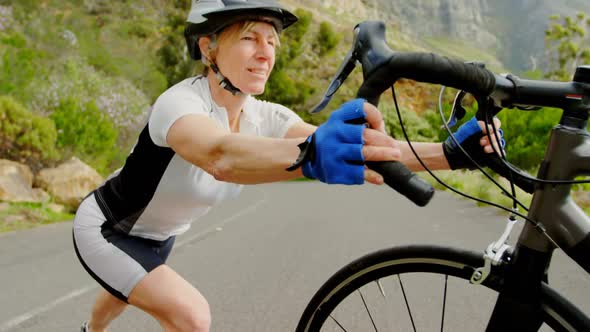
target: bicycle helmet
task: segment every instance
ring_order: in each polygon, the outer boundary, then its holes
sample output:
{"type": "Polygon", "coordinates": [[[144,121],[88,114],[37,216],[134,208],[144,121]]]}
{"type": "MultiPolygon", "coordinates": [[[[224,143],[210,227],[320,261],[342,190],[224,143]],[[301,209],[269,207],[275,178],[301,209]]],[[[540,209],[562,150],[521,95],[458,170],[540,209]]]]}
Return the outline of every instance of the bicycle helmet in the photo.
{"type": "Polygon", "coordinates": [[[201,57],[198,41],[200,37],[211,35],[234,23],[245,20],[264,21],[273,24],[278,33],[297,21],[297,17],[273,0],[193,0],[192,5],[187,20],[187,24],[184,33],[190,55],[194,60],[199,60],[201,57]]]}

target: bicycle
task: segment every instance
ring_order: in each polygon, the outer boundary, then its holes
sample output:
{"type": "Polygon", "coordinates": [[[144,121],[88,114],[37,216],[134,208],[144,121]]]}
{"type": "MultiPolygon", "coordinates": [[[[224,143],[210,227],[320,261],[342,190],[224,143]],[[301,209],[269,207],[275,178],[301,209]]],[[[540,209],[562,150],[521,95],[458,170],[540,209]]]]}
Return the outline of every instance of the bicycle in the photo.
{"type": "MultiPolygon", "coordinates": [[[[590,271],[590,219],[569,197],[573,183],[588,183],[574,178],[590,175],[590,135],[587,130],[590,107],[590,66],[578,66],[572,83],[521,79],[515,76],[494,74],[479,63],[466,63],[427,53],[404,53],[392,51],[385,42],[385,25],[378,21],[367,21],[357,25],[354,30],[354,42],[328,89],[324,99],[313,112],[323,109],[358,62],[362,65],[364,80],[357,95],[376,105],[382,93],[400,78],[452,87],[461,91],[456,98],[450,123],[463,116],[457,104],[466,92],[472,94],[478,102],[477,117],[489,123],[498,112],[506,108],[534,111],[540,107],[552,107],[564,110],[559,123],[553,128],[541,167],[535,179],[497,155],[488,156],[487,166],[533,196],[527,216],[521,214],[513,207],[504,233],[481,254],[457,248],[423,245],[389,248],[368,254],[343,267],[325,282],[312,298],[302,314],[295,332],[381,330],[377,318],[388,318],[391,330],[403,330],[403,323],[411,331],[422,330],[415,309],[410,303],[406,289],[410,283],[425,281],[424,289],[432,287],[435,280],[441,284],[438,298],[425,298],[425,303],[440,303],[440,324],[436,321],[436,329],[444,330],[450,314],[458,314],[459,319],[466,318],[475,309],[485,309],[480,322],[487,331],[535,331],[548,327],[556,331],[590,331],[590,318],[547,284],[551,255],[559,247],[586,271],[590,271]],[[457,309],[448,291],[459,286],[477,292],[461,301],[472,301],[474,305],[457,309]],[[508,239],[517,217],[527,220],[514,246],[508,245],[508,239]],[[393,316],[396,309],[409,315],[404,320],[393,316]],[[478,302],[489,299],[490,303],[486,309],[478,302]],[[376,304],[383,304],[386,308],[375,309],[376,304]],[[399,301],[389,295],[400,295],[399,301]],[[351,307],[358,303],[360,308],[351,307]]],[[[399,164],[389,163],[367,165],[385,175],[386,183],[421,206],[427,205],[434,191],[432,187],[399,164]]]]}

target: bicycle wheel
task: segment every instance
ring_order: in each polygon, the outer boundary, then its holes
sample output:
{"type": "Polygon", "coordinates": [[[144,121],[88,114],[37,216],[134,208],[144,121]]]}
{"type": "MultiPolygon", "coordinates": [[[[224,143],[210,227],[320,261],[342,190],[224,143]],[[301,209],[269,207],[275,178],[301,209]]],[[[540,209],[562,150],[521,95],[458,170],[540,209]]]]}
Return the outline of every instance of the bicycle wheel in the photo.
{"type": "MultiPolygon", "coordinates": [[[[494,306],[504,276],[501,268],[494,268],[481,286],[469,283],[474,270],[484,264],[483,255],[451,248],[428,246],[411,246],[386,249],[369,254],[345,266],[328,280],[311,299],[300,319],[296,332],[355,331],[484,331],[494,306]]],[[[542,285],[542,297],[543,325],[539,331],[590,331],[590,322],[584,314],[547,285],[542,285]]]]}

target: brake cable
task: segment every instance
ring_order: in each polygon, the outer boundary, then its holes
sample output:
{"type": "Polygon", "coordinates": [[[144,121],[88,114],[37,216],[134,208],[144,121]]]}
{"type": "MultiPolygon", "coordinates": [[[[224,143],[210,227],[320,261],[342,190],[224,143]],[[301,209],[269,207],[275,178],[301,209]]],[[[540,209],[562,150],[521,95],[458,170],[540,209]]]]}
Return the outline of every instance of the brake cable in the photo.
{"type": "MultiPolygon", "coordinates": [[[[477,198],[462,192],[448,185],[433,173],[424,163],[415,150],[409,138],[402,119],[401,112],[400,112],[394,87],[392,84],[391,88],[394,104],[400,124],[401,129],[405,139],[414,155],[415,155],[420,164],[435,180],[448,189],[466,198],[495,207],[513,214],[514,215],[518,216],[531,223],[539,233],[547,238],[556,248],[561,248],[546,232],[546,230],[542,224],[516,211],[516,210],[507,208],[496,203],[477,198]]],[[[465,152],[459,144],[460,148],[465,152]]]]}
{"type": "MultiPolygon", "coordinates": [[[[550,180],[542,179],[535,177],[523,172],[512,165],[506,162],[504,151],[502,149],[501,154],[503,157],[502,160],[503,165],[513,172],[510,174],[516,173],[520,176],[530,181],[543,184],[556,185],[581,184],[590,183],[590,179],[586,180],[550,180]]],[[[443,119],[443,123],[446,123],[444,117],[442,113],[442,95],[447,86],[443,86],[439,95],[439,106],[438,106],[441,117],[443,119]]],[[[453,134],[448,127],[444,125],[443,126],[451,136],[453,134]]],[[[534,108],[517,107],[520,109],[529,110],[534,108]]],[[[500,154],[495,148],[492,144],[492,148],[494,149],[494,153],[500,154]]],[[[495,125],[492,121],[492,126],[494,131],[496,131],[495,125]]],[[[447,122],[452,123],[456,122],[451,119],[447,122]]],[[[487,121],[487,119],[485,119],[486,126],[490,125],[487,121]]],[[[488,132],[488,139],[492,140],[491,139],[488,132]]],[[[468,156],[472,162],[473,160],[468,156]]],[[[497,141],[498,145],[500,143],[497,141]]]]}

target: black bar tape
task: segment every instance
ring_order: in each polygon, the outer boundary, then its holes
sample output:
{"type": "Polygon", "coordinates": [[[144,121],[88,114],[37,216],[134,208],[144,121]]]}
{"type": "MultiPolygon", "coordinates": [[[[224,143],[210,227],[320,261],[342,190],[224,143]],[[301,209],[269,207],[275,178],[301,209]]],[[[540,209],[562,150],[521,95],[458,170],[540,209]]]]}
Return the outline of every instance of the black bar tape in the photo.
{"type": "Polygon", "coordinates": [[[365,96],[368,101],[375,105],[378,103],[379,96],[399,78],[405,78],[427,83],[439,84],[467,91],[475,95],[488,95],[495,89],[495,77],[493,73],[474,64],[467,63],[430,53],[394,53],[387,62],[368,74],[359,90],[359,95],[365,96]]]}

